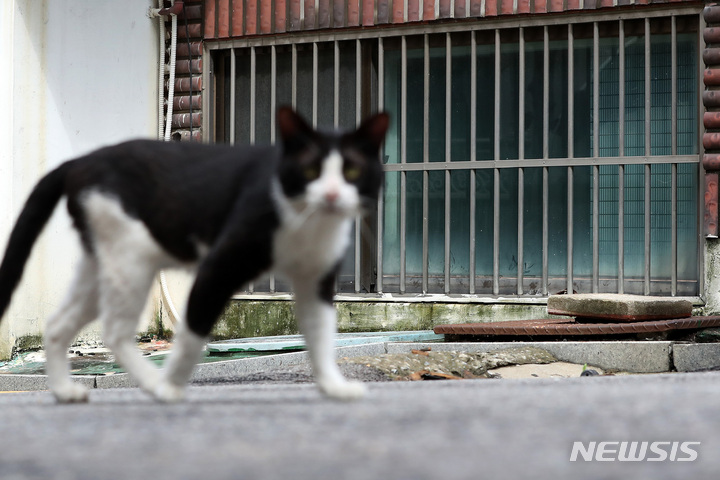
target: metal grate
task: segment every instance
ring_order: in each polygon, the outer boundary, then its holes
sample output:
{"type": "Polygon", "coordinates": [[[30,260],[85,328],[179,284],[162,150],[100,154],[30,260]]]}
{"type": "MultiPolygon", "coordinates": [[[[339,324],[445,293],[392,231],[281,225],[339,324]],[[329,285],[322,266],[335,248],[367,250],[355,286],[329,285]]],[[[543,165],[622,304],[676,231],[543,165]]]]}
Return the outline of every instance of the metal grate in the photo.
{"type": "MultiPolygon", "coordinates": [[[[513,295],[546,295],[562,291],[687,295],[700,295],[699,180],[699,12],[689,8],[628,14],[623,20],[582,16],[565,25],[546,19],[519,19],[512,26],[488,22],[233,40],[208,44],[213,52],[215,141],[274,142],[274,111],[279,104],[291,104],[318,126],[349,128],[373,111],[389,110],[394,118],[384,151],[387,180],[374,219],[356,220],[353,244],[341,272],[337,290],[346,293],[513,295]]],[[[268,278],[251,286],[250,292],[283,292],[290,287],[280,279],[268,278]]]]}

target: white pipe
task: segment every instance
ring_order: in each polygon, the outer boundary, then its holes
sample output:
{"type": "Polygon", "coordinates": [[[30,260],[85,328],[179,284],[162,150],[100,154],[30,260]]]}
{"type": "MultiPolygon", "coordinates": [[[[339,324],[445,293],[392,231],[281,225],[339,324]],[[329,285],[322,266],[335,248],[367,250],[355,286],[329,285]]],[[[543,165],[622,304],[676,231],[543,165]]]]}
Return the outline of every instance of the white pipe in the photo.
{"type": "MultiPolygon", "coordinates": [[[[165,21],[162,16],[158,16],[159,28],[159,52],[158,97],[158,139],[163,139],[164,111],[164,92],[165,70],[165,33],[165,21]]],[[[163,0],[158,0],[158,7],[159,9],[163,8],[163,0]]]]}
{"type": "MultiPolygon", "coordinates": [[[[165,122],[163,117],[164,109],[164,89],[165,67],[165,18],[159,15],[160,35],[160,57],[158,91],[158,139],[168,141],[170,138],[172,121],[177,45],[177,17],[172,14],[171,48],[170,55],[170,75],[168,87],[168,99],[167,118],[165,122]],[[165,127],[163,130],[163,123],[165,123],[165,127]]],[[[167,306],[170,320],[173,325],[177,324],[181,318],[171,298],[166,279],[165,272],[161,270],[159,278],[163,300],[167,306]]],[[[163,9],[163,0],[158,0],[158,8],[163,9]]]]}
{"type": "MultiPolygon", "coordinates": [[[[177,16],[172,14],[172,29],[171,38],[170,61],[169,79],[168,88],[168,102],[164,136],[164,140],[166,141],[170,140],[172,121],[173,106],[175,85],[176,56],[177,52],[177,16]]],[[[174,0],[172,0],[170,4],[174,4],[174,0]]]]}

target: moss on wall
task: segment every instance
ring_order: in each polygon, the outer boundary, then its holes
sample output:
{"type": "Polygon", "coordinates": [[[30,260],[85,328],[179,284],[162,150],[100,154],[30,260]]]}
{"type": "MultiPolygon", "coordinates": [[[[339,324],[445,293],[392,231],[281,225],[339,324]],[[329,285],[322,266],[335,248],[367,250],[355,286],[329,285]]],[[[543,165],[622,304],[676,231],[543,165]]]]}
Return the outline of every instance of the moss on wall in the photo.
{"type": "MultiPolygon", "coordinates": [[[[352,301],[354,302],[336,302],[338,313],[338,330],[343,332],[411,330],[428,330],[439,324],[537,319],[548,317],[545,305],[519,304],[449,303],[352,301]]],[[[291,301],[261,301],[233,300],[221,317],[211,334],[214,339],[224,339],[293,334],[298,333],[291,301]]]]}
{"type": "Polygon", "coordinates": [[[40,349],[43,345],[43,339],[42,335],[36,334],[38,335],[27,335],[17,338],[14,345],[13,350],[13,355],[16,353],[21,352],[40,349]]]}

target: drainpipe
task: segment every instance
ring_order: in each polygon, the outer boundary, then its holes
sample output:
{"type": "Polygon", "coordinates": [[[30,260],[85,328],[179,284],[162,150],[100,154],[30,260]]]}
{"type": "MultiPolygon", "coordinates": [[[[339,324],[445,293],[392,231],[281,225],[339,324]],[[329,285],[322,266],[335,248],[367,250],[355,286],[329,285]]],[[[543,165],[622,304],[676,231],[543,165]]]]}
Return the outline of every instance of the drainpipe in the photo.
{"type": "MultiPolygon", "coordinates": [[[[172,120],[175,80],[177,45],[177,15],[183,11],[183,1],[171,0],[171,8],[163,8],[164,4],[163,0],[158,0],[158,8],[149,10],[148,14],[152,18],[158,17],[160,37],[159,39],[160,53],[158,84],[158,139],[166,141],[170,140],[172,120]],[[166,119],[163,118],[164,104],[165,49],[165,17],[170,14],[172,24],[168,92],[167,110],[166,119]],[[165,122],[165,126],[163,130],[163,122],[165,122]]],[[[165,272],[161,269],[159,279],[163,299],[167,306],[171,324],[176,325],[181,318],[171,298],[167,284],[165,272]]]]}

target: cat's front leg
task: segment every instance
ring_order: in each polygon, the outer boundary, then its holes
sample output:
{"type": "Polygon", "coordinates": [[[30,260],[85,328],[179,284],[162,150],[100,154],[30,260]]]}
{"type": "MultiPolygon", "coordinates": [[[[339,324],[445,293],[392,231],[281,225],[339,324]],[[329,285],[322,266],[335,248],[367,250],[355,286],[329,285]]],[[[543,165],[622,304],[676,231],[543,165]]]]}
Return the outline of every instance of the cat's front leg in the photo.
{"type": "Polygon", "coordinates": [[[298,325],[305,339],[316,383],[322,392],[329,397],[341,400],[352,400],[360,398],[366,393],[366,388],[362,383],[355,381],[348,381],[342,374],[336,362],[335,353],[335,339],[337,331],[336,311],[330,299],[321,292],[325,290],[313,282],[309,282],[304,285],[296,283],[295,292],[296,300],[295,309],[298,325]]]}
{"type": "Polygon", "coordinates": [[[194,367],[200,360],[207,339],[191,331],[181,321],[173,338],[173,347],[167,362],[164,366],[160,380],[152,393],[157,400],[167,403],[173,403],[183,400],[185,396],[186,385],[193,372],[194,367]]]}

